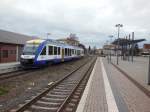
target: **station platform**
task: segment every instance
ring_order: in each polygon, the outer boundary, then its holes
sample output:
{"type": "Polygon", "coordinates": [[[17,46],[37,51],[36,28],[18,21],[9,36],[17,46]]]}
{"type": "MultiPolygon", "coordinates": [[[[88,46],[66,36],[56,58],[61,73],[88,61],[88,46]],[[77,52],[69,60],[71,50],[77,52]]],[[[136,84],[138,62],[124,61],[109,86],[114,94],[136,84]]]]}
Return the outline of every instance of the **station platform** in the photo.
{"type": "Polygon", "coordinates": [[[78,106],[76,112],[150,112],[150,105],[149,107],[150,102],[150,98],[142,91],[138,88],[137,89],[136,85],[129,80],[111,64],[107,62],[107,59],[98,57],[93,70],[90,77],[80,101],[78,106]]]}
{"type": "Polygon", "coordinates": [[[0,63],[0,75],[1,73],[10,72],[15,70],[20,66],[20,62],[12,62],[8,63],[0,63]]]}
{"type": "Polygon", "coordinates": [[[120,69],[124,71],[131,77],[143,86],[150,91],[150,86],[147,85],[148,81],[148,66],[149,58],[147,57],[134,57],[133,62],[131,62],[131,58],[130,56],[130,61],[126,60],[124,61],[123,59],[122,61],[120,57],[119,60],[119,65],[116,64],[116,57],[112,57],[112,63],[119,67],[120,69]]]}

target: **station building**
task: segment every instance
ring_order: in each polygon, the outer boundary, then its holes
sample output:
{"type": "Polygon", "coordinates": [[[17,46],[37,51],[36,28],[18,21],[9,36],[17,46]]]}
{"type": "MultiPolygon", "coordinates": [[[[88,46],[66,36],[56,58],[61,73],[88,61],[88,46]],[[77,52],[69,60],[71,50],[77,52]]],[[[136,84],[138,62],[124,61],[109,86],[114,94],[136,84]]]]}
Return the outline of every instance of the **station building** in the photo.
{"type": "MultiPolygon", "coordinates": [[[[103,54],[106,55],[110,55],[108,54],[115,55],[116,55],[116,51],[117,45],[113,44],[107,44],[109,45],[104,45],[103,48],[103,54]]],[[[121,54],[121,50],[119,48],[118,52],[119,56],[121,54]]]]}
{"type": "Polygon", "coordinates": [[[1,30],[0,31],[0,63],[13,62],[19,61],[21,53],[22,53],[23,45],[24,47],[25,42],[34,38],[36,37],[34,37],[28,36],[12,32],[1,30]]]}

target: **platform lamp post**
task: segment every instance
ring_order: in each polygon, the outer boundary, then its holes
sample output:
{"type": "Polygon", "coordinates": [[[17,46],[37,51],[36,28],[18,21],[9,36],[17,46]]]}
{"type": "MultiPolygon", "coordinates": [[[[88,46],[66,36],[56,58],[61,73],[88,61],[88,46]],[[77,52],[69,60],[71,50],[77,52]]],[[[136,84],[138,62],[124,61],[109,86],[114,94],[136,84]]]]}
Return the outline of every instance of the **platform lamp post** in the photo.
{"type": "Polygon", "coordinates": [[[109,62],[109,56],[108,49],[109,51],[108,44],[109,41],[107,39],[106,43],[107,47],[106,48],[107,58],[108,64],[109,62]]]}
{"type": "Polygon", "coordinates": [[[119,64],[118,61],[119,61],[118,58],[119,46],[119,38],[120,28],[124,26],[121,24],[117,24],[114,26],[118,28],[118,35],[117,48],[117,66],[119,64]]]}
{"type": "Polygon", "coordinates": [[[47,38],[48,40],[48,36],[52,34],[51,33],[47,33],[47,38]]]}
{"type": "Polygon", "coordinates": [[[110,63],[111,61],[111,44],[113,36],[114,35],[109,35],[110,41],[110,48],[109,46],[110,54],[110,63]]]}
{"type": "Polygon", "coordinates": [[[149,59],[148,72],[148,85],[150,85],[150,48],[149,50],[149,59]]]}

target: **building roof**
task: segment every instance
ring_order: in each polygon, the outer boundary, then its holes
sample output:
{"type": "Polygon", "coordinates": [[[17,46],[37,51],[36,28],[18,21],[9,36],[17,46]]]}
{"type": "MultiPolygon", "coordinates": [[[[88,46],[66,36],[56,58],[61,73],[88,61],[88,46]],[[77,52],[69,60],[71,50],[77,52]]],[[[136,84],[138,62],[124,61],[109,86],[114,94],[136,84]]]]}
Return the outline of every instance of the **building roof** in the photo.
{"type": "Polygon", "coordinates": [[[120,39],[117,39],[113,42],[111,43],[117,45],[118,43],[119,40],[119,45],[127,44],[138,43],[144,41],[145,41],[145,39],[141,39],[131,40],[122,38],[118,38],[120,39]]]}
{"type": "Polygon", "coordinates": [[[103,49],[113,49],[117,46],[113,44],[108,44],[110,45],[105,45],[104,44],[103,49]]]}
{"type": "Polygon", "coordinates": [[[25,42],[34,38],[36,37],[34,37],[25,35],[12,32],[8,31],[0,30],[0,42],[3,43],[17,44],[21,44],[21,45],[25,44],[25,42]]]}

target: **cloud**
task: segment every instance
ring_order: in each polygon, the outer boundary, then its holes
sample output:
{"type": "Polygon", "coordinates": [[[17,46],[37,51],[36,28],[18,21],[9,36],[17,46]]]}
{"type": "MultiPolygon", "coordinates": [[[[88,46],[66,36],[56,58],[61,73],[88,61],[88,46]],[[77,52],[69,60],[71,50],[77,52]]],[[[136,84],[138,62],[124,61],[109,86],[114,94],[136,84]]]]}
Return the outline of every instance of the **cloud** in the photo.
{"type": "Polygon", "coordinates": [[[150,41],[149,34],[150,24],[148,24],[150,17],[150,11],[149,9],[150,5],[150,1],[144,0],[122,0],[124,1],[116,0],[86,0],[37,0],[0,0],[0,28],[25,34],[30,35],[35,35],[45,37],[47,32],[49,32],[53,35],[49,36],[54,39],[61,38],[65,37],[69,35],[69,33],[76,33],[79,38],[81,42],[86,43],[84,44],[100,47],[109,39],[108,35],[114,35],[115,39],[117,35],[117,30],[114,24],[121,23],[125,26],[121,30],[121,37],[125,36],[134,31],[136,38],[145,38],[150,41]]]}

